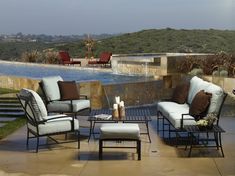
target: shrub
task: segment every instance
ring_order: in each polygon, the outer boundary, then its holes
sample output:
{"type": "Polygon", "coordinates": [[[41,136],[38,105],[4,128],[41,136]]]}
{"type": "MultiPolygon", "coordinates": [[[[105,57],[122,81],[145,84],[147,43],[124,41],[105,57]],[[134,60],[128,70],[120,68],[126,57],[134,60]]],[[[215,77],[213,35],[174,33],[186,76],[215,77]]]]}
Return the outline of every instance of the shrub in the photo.
{"type": "Polygon", "coordinates": [[[181,61],[177,63],[177,68],[179,72],[184,73],[188,73],[192,71],[194,69],[202,69],[204,74],[207,75],[218,75],[218,76],[222,74],[224,76],[235,76],[235,54],[228,54],[224,52],[220,52],[218,53],[213,55],[201,56],[187,56],[186,59],[182,60],[181,61]]]}
{"type": "Polygon", "coordinates": [[[54,49],[48,49],[43,51],[44,61],[43,63],[54,64],[59,64],[60,62],[59,58],[58,57],[58,52],[53,50],[54,49]]]}
{"type": "Polygon", "coordinates": [[[36,51],[38,50],[34,50],[30,52],[27,51],[27,52],[22,53],[21,57],[21,61],[25,62],[40,63],[55,64],[59,64],[58,52],[53,50],[54,49],[47,49],[40,52],[36,51]]]}
{"type": "Polygon", "coordinates": [[[38,61],[38,58],[40,58],[40,53],[36,50],[34,50],[30,52],[27,51],[22,53],[21,57],[21,61],[26,62],[33,62],[34,63],[38,61]]]}

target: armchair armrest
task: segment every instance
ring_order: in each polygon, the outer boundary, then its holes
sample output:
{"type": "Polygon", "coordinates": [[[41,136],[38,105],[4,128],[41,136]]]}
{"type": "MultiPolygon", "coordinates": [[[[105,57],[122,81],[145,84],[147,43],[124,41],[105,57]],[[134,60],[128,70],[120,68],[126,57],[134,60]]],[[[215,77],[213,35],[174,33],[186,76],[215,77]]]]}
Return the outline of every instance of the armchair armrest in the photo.
{"type": "Polygon", "coordinates": [[[189,113],[185,113],[187,114],[182,114],[181,117],[181,121],[180,126],[182,130],[183,128],[183,121],[186,120],[193,120],[191,118],[187,118],[183,116],[190,115],[189,113]]]}
{"type": "Polygon", "coordinates": [[[59,119],[67,118],[67,117],[71,118],[71,121],[74,121],[75,117],[74,119],[74,116],[62,115],[64,116],[57,116],[47,119],[43,120],[38,122],[38,124],[42,124],[46,122],[53,121],[59,119]]]}
{"type": "Polygon", "coordinates": [[[65,119],[68,120],[71,122],[71,129],[73,132],[74,128],[74,122],[75,124],[74,120],[75,122],[75,117],[73,116],[64,115],[62,116],[53,117],[51,118],[46,120],[45,122],[52,122],[52,123],[56,121],[57,121],[57,119],[69,118],[68,117],[72,119],[65,119]]]}

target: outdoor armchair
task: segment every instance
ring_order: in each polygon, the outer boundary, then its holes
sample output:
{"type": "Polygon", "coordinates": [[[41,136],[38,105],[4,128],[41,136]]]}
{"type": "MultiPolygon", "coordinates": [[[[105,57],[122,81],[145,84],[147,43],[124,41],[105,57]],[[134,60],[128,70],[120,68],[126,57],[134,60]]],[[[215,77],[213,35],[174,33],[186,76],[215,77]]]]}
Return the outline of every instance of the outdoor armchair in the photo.
{"type": "MultiPolygon", "coordinates": [[[[59,142],[50,136],[53,136],[51,135],[66,134],[72,132],[77,134],[78,135],[76,140],[78,143],[78,148],[80,148],[79,131],[79,121],[76,119],[74,117],[60,114],[58,115],[48,115],[45,105],[41,98],[37,93],[32,90],[26,89],[22,89],[18,95],[17,93],[17,96],[21,104],[27,118],[27,147],[28,149],[29,139],[31,138],[35,138],[37,139],[36,144],[36,152],[38,152],[38,149],[40,145],[39,142],[39,138],[41,137],[45,137],[45,136],[51,139],[56,143],[60,143],[59,142]]],[[[74,140],[65,140],[67,141],[61,142],[61,143],[74,142],[74,140]]]]}
{"type": "Polygon", "coordinates": [[[80,95],[77,89],[79,88],[73,86],[77,85],[76,84],[74,80],[74,82],[68,81],[63,81],[63,79],[59,76],[52,76],[48,77],[44,77],[39,84],[43,93],[45,97],[46,105],[48,112],[65,113],[74,113],[76,117],[78,112],[79,112],[86,109],[90,109],[90,100],[87,99],[87,96],[83,95],[80,95]]]}

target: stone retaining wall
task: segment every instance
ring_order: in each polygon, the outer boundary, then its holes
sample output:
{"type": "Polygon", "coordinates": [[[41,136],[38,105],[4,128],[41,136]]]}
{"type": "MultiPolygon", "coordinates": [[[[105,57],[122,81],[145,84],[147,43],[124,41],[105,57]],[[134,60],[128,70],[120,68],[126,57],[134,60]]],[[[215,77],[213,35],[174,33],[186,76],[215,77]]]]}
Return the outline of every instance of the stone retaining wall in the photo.
{"type": "Polygon", "coordinates": [[[28,88],[34,90],[38,90],[38,83],[39,81],[37,80],[20,77],[10,76],[0,76],[0,87],[3,88],[7,88],[17,90],[19,90],[23,88],[28,88]]]}
{"type": "MultiPolygon", "coordinates": [[[[80,93],[88,96],[91,101],[92,108],[97,108],[108,107],[112,106],[113,101],[115,96],[120,96],[125,102],[126,106],[134,106],[138,105],[151,104],[162,97],[166,96],[170,89],[166,92],[163,88],[163,81],[160,80],[156,81],[144,82],[128,83],[122,84],[102,85],[100,81],[94,81],[84,82],[79,82],[80,88],[80,93]]],[[[36,80],[24,78],[8,76],[0,76],[0,87],[4,88],[8,88],[18,90],[25,88],[31,89],[36,91],[40,93],[40,89],[38,84],[39,80],[36,80]]]]}
{"type": "MultiPolygon", "coordinates": [[[[115,96],[120,96],[123,101],[124,101],[126,106],[136,106],[148,104],[151,104],[161,99],[170,98],[174,87],[182,81],[186,79],[191,79],[188,76],[180,74],[174,74],[160,77],[160,79],[155,81],[141,82],[130,83],[118,84],[102,85],[100,81],[79,82],[80,88],[80,93],[88,96],[91,101],[92,108],[112,107],[113,102],[115,96]]],[[[0,76],[0,87],[14,89],[19,90],[23,88],[28,88],[40,92],[38,84],[39,80],[36,80],[24,78],[9,76],[0,76]]],[[[204,79],[211,81],[220,86],[227,92],[229,93],[229,99],[228,97],[229,104],[235,104],[235,96],[231,94],[231,91],[234,87],[235,83],[235,79],[231,78],[218,78],[207,76],[205,76],[204,79]]]]}

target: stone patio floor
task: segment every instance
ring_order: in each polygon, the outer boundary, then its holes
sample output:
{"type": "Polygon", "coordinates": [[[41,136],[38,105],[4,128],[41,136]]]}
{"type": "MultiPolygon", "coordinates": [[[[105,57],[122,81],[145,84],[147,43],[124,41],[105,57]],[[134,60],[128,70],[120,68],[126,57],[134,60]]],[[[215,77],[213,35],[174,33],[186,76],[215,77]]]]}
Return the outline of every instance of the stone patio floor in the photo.
{"type": "MultiPolygon", "coordinates": [[[[156,132],[156,117],[153,117],[150,128],[152,143],[149,143],[147,136],[141,136],[142,142],[142,160],[138,162],[134,149],[104,149],[104,156],[102,161],[98,160],[98,141],[93,139],[88,144],[86,136],[88,132],[85,128],[81,132],[83,135],[81,142],[81,147],[79,151],[76,147],[77,143],[64,144],[41,148],[38,153],[34,153],[35,141],[30,141],[30,146],[31,150],[26,150],[26,126],[21,128],[11,135],[0,141],[0,176],[24,176],[33,175],[50,176],[48,175],[71,176],[75,175],[88,176],[98,175],[107,176],[138,176],[142,175],[149,176],[177,175],[182,176],[211,175],[216,176],[235,175],[235,117],[221,117],[220,125],[227,131],[222,135],[222,139],[225,157],[221,157],[220,152],[215,149],[196,149],[192,151],[192,157],[187,158],[188,150],[186,152],[183,147],[176,148],[176,147],[166,144],[156,132]]],[[[88,125],[85,119],[81,120],[82,125],[88,125]]],[[[116,145],[123,145],[119,143],[112,143],[116,145]]],[[[46,138],[41,141],[46,143],[46,138]]]]}

